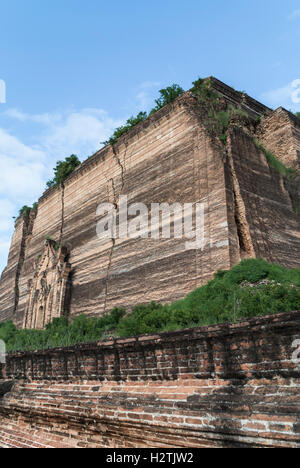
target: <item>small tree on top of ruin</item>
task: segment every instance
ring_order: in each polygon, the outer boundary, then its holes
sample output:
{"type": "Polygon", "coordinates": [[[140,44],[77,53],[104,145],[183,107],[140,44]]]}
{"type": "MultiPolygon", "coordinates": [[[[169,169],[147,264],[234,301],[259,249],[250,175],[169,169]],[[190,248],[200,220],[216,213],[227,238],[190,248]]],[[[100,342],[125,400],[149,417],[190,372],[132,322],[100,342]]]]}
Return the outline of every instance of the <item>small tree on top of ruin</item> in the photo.
{"type": "Polygon", "coordinates": [[[72,154],[72,155],[66,158],[65,161],[59,161],[56,163],[56,167],[54,169],[54,178],[46,183],[48,188],[53,187],[59,188],[64,182],[67,178],[81,163],[79,159],[76,155],[72,154]]]}

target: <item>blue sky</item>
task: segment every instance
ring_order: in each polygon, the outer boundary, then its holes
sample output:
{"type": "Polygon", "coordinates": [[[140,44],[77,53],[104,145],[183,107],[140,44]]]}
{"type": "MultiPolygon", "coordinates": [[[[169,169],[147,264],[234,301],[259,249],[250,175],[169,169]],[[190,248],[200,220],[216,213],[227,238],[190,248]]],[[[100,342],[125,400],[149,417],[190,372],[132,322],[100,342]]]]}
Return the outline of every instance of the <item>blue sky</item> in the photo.
{"type": "Polygon", "coordinates": [[[244,90],[254,97],[275,108],[281,105],[294,111],[300,110],[300,99],[292,99],[293,86],[300,86],[299,48],[300,38],[300,0],[210,0],[150,0],[106,1],[96,0],[11,0],[0,5],[0,79],[5,81],[7,90],[6,103],[0,103],[0,271],[5,267],[13,224],[13,217],[24,204],[32,204],[41,194],[57,160],[76,152],[83,159],[93,153],[118,125],[131,115],[141,110],[150,108],[161,87],[177,82],[187,90],[195,78],[213,75],[240,90],[244,90]]]}

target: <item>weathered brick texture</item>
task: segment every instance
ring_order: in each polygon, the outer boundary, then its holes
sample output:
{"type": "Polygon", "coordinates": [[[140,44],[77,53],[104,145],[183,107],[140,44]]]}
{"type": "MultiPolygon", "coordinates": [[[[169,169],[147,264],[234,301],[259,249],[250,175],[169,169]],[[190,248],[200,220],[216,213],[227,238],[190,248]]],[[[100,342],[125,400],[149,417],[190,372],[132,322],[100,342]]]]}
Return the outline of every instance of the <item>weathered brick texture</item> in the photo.
{"type": "MultiPolygon", "coordinates": [[[[207,115],[189,91],[160,110],[119,139],[116,145],[103,148],[77,168],[66,181],[62,190],[50,189],[40,198],[36,217],[29,236],[22,219],[18,219],[7,266],[0,281],[0,320],[13,319],[17,325],[22,326],[31,295],[35,298],[41,292],[30,287],[38,268],[38,258],[43,258],[45,240],[47,236],[66,247],[71,270],[66,291],[70,291],[64,302],[64,312],[74,316],[84,313],[91,316],[100,316],[118,305],[130,309],[135,305],[152,301],[171,302],[182,298],[192,290],[206,283],[220,269],[228,269],[246,257],[261,257],[289,267],[299,266],[300,248],[300,218],[293,210],[300,200],[299,183],[295,182],[291,198],[281,176],[269,167],[265,154],[254,145],[254,137],[258,138],[284,162],[295,166],[300,148],[299,120],[282,110],[274,112],[243,93],[239,93],[217,80],[212,78],[213,87],[220,93],[225,104],[233,104],[248,114],[251,122],[246,129],[241,122],[235,122],[231,129],[226,149],[217,136],[213,138],[207,124],[207,115]],[[135,239],[99,240],[96,234],[97,206],[102,202],[118,203],[120,195],[127,195],[129,204],[142,202],[149,208],[152,203],[205,203],[205,249],[186,250],[185,239],[163,239],[143,238],[135,239]],[[257,118],[264,115],[259,126],[257,118]]],[[[38,309],[45,312],[44,318],[62,313],[62,306],[51,315],[46,304],[49,298],[45,297],[44,303],[38,309]]],[[[57,289],[56,284],[48,284],[48,288],[57,289]]]]}
{"type": "Polygon", "coordinates": [[[300,120],[295,115],[281,107],[280,108],[266,116],[262,120],[257,131],[257,135],[264,146],[274,153],[286,166],[298,169],[300,168],[300,120]]]}
{"type": "Polygon", "coordinates": [[[294,341],[300,338],[300,311],[249,320],[240,324],[215,326],[109,342],[88,344],[77,347],[11,355],[2,371],[0,386],[0,447],[295,447],[300,448],[300,368],[292,360],[294,341]]]}

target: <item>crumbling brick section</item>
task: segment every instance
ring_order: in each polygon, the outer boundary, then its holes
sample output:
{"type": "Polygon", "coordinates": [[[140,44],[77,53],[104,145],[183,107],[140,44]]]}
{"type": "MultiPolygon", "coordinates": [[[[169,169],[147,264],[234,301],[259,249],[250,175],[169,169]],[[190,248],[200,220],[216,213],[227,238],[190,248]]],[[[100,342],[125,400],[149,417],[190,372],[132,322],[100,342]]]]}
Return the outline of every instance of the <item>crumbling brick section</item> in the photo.
{"type": "Polygon", "coordinates": [[[265,115],[257,129],[257,136],[261,142],[267,149],[275,154],[287,167],[291,167],[299,170],[300,166],[300,161],[299,157],[300,149],[300,119],[284,108],[280,107],[275,111],[267,115],[265,115]]]}
{"type": "Polygon", "coordinates": [[[86,345],[40,352],[9,355],[5,368],[1,369],[2,379],[0,388],[6,389],[0,395],[0,447],[227,447],[300,447],[300,370],[293,358],[295,340],[300,338],[300,311],[296,312],[251,319],[242,323],[214,326],[86,345]]]}

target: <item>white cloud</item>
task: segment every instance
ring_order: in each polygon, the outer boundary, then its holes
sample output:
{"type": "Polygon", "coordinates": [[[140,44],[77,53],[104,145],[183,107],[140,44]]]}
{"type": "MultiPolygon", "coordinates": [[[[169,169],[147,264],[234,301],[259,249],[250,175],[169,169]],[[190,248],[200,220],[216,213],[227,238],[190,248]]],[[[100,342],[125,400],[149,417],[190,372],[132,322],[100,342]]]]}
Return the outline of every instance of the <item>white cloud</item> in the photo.
{"type": "Polygon", "coordinates": [[[48,154],[52,156],[59,155],[59,158],[68,156],[69,154],[74,153],[82,157],[86,157],[97,151],[100,147],[102,142],[106,140],[113,132],[115,128],[121,125],[124,122],[120,120],[115,120],[109,117],[106,112],[100,109],[84,109],[79,112],[73,112],[62,117],[59,123],[51,126],[47,129],[43,139],[43,146],[48,154]]]}
{"type": "Polygon", "coordinates": [[[92,154],[101,147],[101,142],[107,140],[117,126],[121,125],[123,121],[110,117],[104,110],[95,108],[88,108],[77,111],[73,110],[62,112],[39,114],[29,114],[17,109],[9,109],[1,114],[6,120],[10,118],[10,131],[4,128],[0,128],[0,272],[5,267],[13,226],[12,216],[17,215],[19,209],[24,205],[30,205],[39,198],[45,188],[46,181],[52,176],[52,170],[57,160],[63,159],[73,153],[84,159],[92,154]],[[34,123],[33,130],[31,125],[30,145],[26,143],[12,133],[13,123],[22,124],[34,123]]]}
{"type": "Polygon", "coordinates": [[[159,87],[161,83],[160,82],[152,81],[146,81],[142,83],[141,82],[140,88],[143,89],[155,88],[159,87]]]}
{"type": "Polygon", "coordinates": [[[24,144],[15,137],[9,134],[6,130],[0,129],[0,196],[2,200],[17,200],[23,197],[26,199],[30,198],[36,194],[37,190],[41,190],[46,171],[46,155],[43,151],[32,148],[24,144]]]}
{"type": "Polygon", "coordinates": [[[136,97],[138,102],[138,105],[140,109],[147,109],[150,104],[150,98],[149,93],[148,93],[144,91],[140,91],[137,95],[136,97]]]}
{"type": "Polygon", "coordinates": [[[61,118],[61,114],[57,113],[53,113],[35,114],[31,115],[23,112],[17,109],[12,108],[14,109],[7,109],[4,113],[3,111],[3,115],[12,119],[22,122],[33,122],[38,124],[49,125],[57,124],[60,120],[61,118]]]}
{"type": "Polygon", "coordinates": [[[261,99],[269,105],[273,107],[278,107],[282,106],[293,111],[299,110],[300,106],[299,107],[300,101],[300,79],[297,79],[282,87],[272,90],[266,92],[262,94],[261,99]]]}
{"type": "Polygon", "coordinates": [[[3,237],[1,235],[0,240],[0,257],[1,261],[0,266],[1,266],[0,275],[1,277],[1,274],[6,265],[6,261],[8,257],[8,254],[10,246],[10,238],[8,234],[7,236],[3,237]]]}
{"type": "Polygon", "coordinates": [[[17,109],[9,109],[2,113],[2,115],[3,115],[23,122],[27,120],[28,116],[28,115],[22,112],[17,109]]]}
{"type": "Polygon", "coordinates": [[[13,227],[12,217],[16,215],[21,207],[26,204],[31,204],[41,193],[45,185],[45,179],[47,171],[46,162],[46,155],[43,151],[36,149],[24,144],[20,140],[3,129],[0,129],[0,267],[3,268],[5,264],[8,252],[9,244],[9,240],[13,227]]]}
{"type": "Polygon", "coordinates": [[[12,218],[15,214],[15,205],[11,202],[8,200],[0,200],[0,232],[7,231],[11,228],[12,223],[11,220],[12,218]]]}
{"type": "Polygon", "coordinates": [[[11,236],[14,224],[13,218],[16,212],[16,207],[13,203],[8,200],[0,200],[0,268],[1,266],[0,273],[1,276],[1,272],[5,266],[8,255],[11,240],[11,236]]]}
{"type": "Polygon", "coordinates": [[[145,81],[139,86],[138,91],[136,97],[138,104],[139,109],[143,110],[147,110],[152,104],[154,107],[154,93],[160,85],[160,82],[150,81],[145,81]]]}
{"type": "Polygon", "coordinates": [[[289,20],[293,20],[299,18],[300,18],[300,9],[296,9],[298,10],[293,11],[288,17],[289,20]]]}

